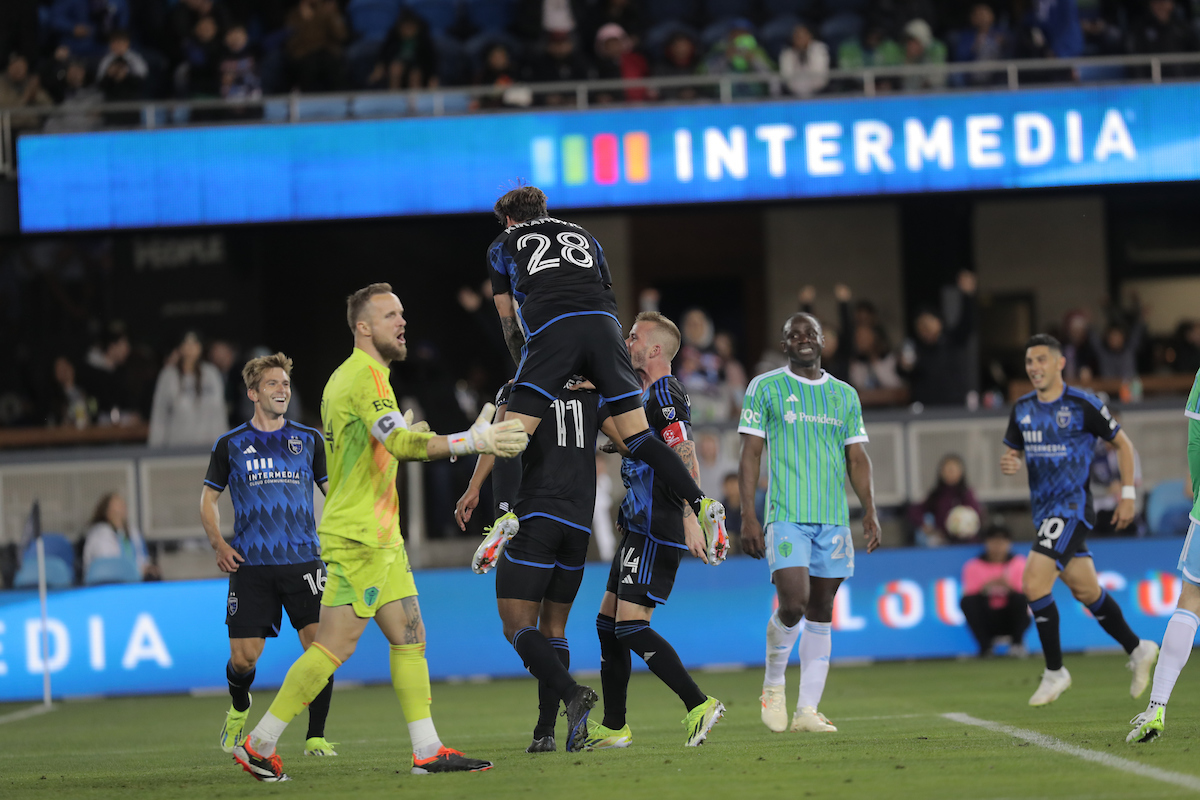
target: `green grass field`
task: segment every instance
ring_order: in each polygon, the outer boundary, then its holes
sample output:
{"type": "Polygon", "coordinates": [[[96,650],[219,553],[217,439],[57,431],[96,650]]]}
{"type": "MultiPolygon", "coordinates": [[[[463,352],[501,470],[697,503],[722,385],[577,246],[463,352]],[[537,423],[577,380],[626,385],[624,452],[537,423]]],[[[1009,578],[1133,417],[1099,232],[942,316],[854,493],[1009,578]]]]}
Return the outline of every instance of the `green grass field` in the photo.
{"type": "MultiPolygon", "coordinates": [[[[327,730],[343,755],[328,760],[301,756],[305,717],[294,722],[279,746],[292,783],[257,784],[215,746],[228,698],[157,697],[66,702],[47,714],[0,724],[0,797],[11,798],[338,798],[413,797],[486,798],[794,798],[1146,798],[1192,796],[1196,791],[941,717],[949,711],[1044,734],[1076,747],[1189,776],[1200,787],[1200,702],[1186,670],[1176,690],[1165,736],[1149,746],[1125,745],[1126,721],[1146,705],[1128,697],[1128,674],[1120,657],[1067,656],[1075,684],[1057,703],[1039,710],[1025,705],[1040,676],[1040,659],[834,666],[821,709],[841,728],[837,734],[770,734],[759,720],[760,671],[699,674],[700,687],[724,701],[729,712],[700,749],[683,748],[682,705],[653,676],[635,674],[629,701],[634,743],[628,750],[525,755],[537,709],[533,680],[434,685],[434,715],[442,738],[450,745],[497,762],[494,770],[470,775],[413,776],[408,773],[408,735],[390,686],[336,692],[327,730]]],[[[250,718],[253,723],[268,706],[272,693],[259,692],[250,718]]],[[[798,669],[789,670],[789,704],[795,704],[798,669]]],[[[26,707],[0,705],[0,716],[26,707]]]]}

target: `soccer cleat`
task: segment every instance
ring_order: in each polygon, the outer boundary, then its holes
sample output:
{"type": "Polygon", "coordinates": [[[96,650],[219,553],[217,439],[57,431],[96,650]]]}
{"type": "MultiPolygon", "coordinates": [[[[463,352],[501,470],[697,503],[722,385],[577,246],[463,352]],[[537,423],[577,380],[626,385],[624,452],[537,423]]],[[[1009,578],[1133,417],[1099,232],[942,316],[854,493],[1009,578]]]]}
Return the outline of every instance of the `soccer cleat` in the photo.
{"type": "Polygon", "coordinates": [[[764,685],[760,699],[762,705],[761,718],[763,723],[773,732],[784,732],[788,726],[788,719],[786,709],[785,687],[781,685],[777,686],[764,685]]]}
{"type": "Polygon", "coordinates": [[[585,742],[588,736],[588,717],[599,698],[595,691],[586,686],[578,685],[570,698],[566,703],[563,714],[567,719],[568,737],[566,743],[566,752],[576,752],[584,749],[585,742]]]}
{"type": "Polygon", "coordinates": [[[485,574],[495,566],[505,546],[519,530],[519,520],[511,511],[498,518],[492,526],[484,530],[485,538],[474,554],[471,565],[474,572],[478,574],[485,574]]]}
{"type": "Polygon", "coordinates": [[[487,770],[493,768],[493,762],[467,757],[459,751],[442,746],[436,756],[425,759],[418,759],[414,753],[411,773],[417,775],[456,772],[475,772],[487,770]]]}
{"type": "Polygon", "coordinates": [[[291,780],[283,771],[280,755],[276,753],[269,756],[264,756],[256,752],[250,744],[250,737],[248,734],[240,744],[234,747],[232,753],[234,760],[239,764],[258,781],[267,782],[279,782],[291,780]]]}
{"type": "Polygon", "coordinates": [[[314,737],[306,739],[305,746],[304,755],[309,756],[337,756],[338,754],[334,748],[336,745],[327,741],[324,737],[314,737]]]}
{"type": "Polygon", "coordinates": [[[705,538],[708,564],[714,566],[724,561],[729,554],[729,538],[725,523],[726,514],[723,504],[718,501],[706,497],[701,500],[699,519],[705,538]]]}
{"type": "Polygon", "coordinates": [[[1029,700],[1029,705],[1037,707],[1048,705],[1058,699],[1064,691],[1071,686],[1071,676],[1064,666],[1058,670],[1045,670],[1038,688],[1029,700]]]}
{"type": "Polygon", "coordinates": [[[807,706],[798,709],[793,716],[789,731],[794,732],[836,732],[837,728],[822,714],[813,707],[807,706]]]}
{"type": "Polygon", "coordinates": [[[1163,733],[1165,726],[1165,707],[1160,706],[1153,708],[1149,708],[1129,721],[1133,728],[1126,738],[1126,743],[1149,743],[1155,740],[1163,733]]]}
{"type": "Polygon", "coordinates": [[[588,726],[588,735],[584,745],[586,750],[594,750],[614,748],[624,748],[630,746],[633,740],[631,729],[627,723],[619,730],[608,728],[589,719],[588,726]]]}
{"type": "Polygon", "coordinates": [[[1130,691],[1132,698],[1138,698],[1144,693],[1149,684],[1154,666],[1157,662],[1159,654],[1159,646],[1150,640],[1141,640],[1136,648],[1130,654],[1126,667],[1133,673],[1130,691]]]}
{"type": "Polygon", "coordinates": [[[227,712],[225,722],[221,731],[219,745],[225,753],[232,754],[236,745],[241,738],[243,729],[248,716],[249,705],[245,711],[238,712],[231,706],[227,712]]]}
{"type": "Polygon", "coordinates": [[[689,711],[682,723],[685,727],[688,735],[684,746],[695,747],[703,744],[710,730],[722,717],[726,708],[715,698],[708,696],[705,702],[689,711]]]}
{"type": "Polygon", "coordinates": [[[526,749],[525,753],[531,753],[556,752],[556,741],[554,735],[548,735],[540,738],[535,737],[526,749]]]}

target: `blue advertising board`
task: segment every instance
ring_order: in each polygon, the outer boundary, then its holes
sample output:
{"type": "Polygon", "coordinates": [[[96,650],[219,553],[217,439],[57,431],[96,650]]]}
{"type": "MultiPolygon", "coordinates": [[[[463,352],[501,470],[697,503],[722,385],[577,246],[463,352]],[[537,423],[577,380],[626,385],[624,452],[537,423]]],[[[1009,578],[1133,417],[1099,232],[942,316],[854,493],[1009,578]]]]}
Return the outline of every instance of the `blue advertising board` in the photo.
{"type": "Polygon", "coordinates": [[[1200,179],[1200,83],[1173,84],[684,106],[295,124],[245,125],[25,136],[18,140],[20,226],[26,232],[158,227],[487,212],[503,189],[520,178],[546,189],[552,208],[574,209],[669,204],[1194,180],[1200,179]]]}
{"type": "MultiPolygon", "coordinates": [[[[78,589],[52,593],[49,600],[49,662],[55,696],[161,693],[222,688],[229,651],[224,624],[226,581],[213,580],[78,589]]],[[[856,576],[841,587],[835,604],[833,660],[932,658],[974,653],[975,646],[958,608],[961,567],[978,548],[957,547],[935,550],[889,550],[857,555],[856,576]]],[[[737,557],[714,569],[690,559],[682,567],[669,603],[655,614],[654,624],[689,666],[759,665],[764,661],[765,627],[775,601],[765,563],[737,557]]],[[[468,570],[423,571],[416,575],[428,634],[428,660],[434,679],[527,676],[519,658],[503,638],[495,607],[493,578],[476,576],[468,570]]],[[[1092,543],[1101,580],[1121,605],[1131,626],[1141,637],[1160,641],[1182,585],[1174,568],[1182,541],[1152,539],[1092,543]]],[[[12,592],[0,595],[0,702],[40,698],[42,689],[41,623],[36,593],[12,592]]],[[[589,564],[568,632],[574,669],[596,671],[600,664],[594,622],[608,571],[603,565],[589,564]]],[[[1117,646],[1061,584],[1055,590],[1062,616],[1062,639],[1064,650],[1109,649],[1117,646]]],[[[338,671],[340,681],[389,682],[388,645],[374,625],[369,627],[353,657],[338,671]]],[[[257,684],[277,687],[301,649],[286,625],[279,639],[270,641],[258,666],[257,684]]],[[[1026,643],[1037,649],[1037,632],[1029,632],[1026,643]]]]}

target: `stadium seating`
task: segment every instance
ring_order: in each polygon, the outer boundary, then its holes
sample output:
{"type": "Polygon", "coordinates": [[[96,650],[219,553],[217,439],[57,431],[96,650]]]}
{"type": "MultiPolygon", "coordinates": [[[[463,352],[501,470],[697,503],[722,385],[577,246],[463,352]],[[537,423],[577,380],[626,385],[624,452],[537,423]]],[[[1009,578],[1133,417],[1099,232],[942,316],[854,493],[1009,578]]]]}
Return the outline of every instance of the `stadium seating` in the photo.
{"type": "Polygon", "coordinates": [[[1170,480],[1161,482],[1150,491],[1146,504],[1145,513],[1148,527],[1152,536],[1183,536],[1189,527],[1189,514],[1193,504],[1184,493],[1184,480],[1170,480]]]}
{"type": "Polygon", "coordinates": [[[142,580],[135,561],[129,558],[115,557],[115,558],[94,559],[89,566],[84,579],[85,585],[93,585],[115,583],[136,583],[142,580]]]}
{"type": "Polygon", "coordinates": [[[465,0],[463,10],[466,20],[474,30],[482,32],[497,31],[506,31],[512,22],[516,4],[510,0],[465,0]]]}
{"type": "Polygon", "coordinates": [[[647,12],[651,25],[670,21],[692,24],[698,19],[698,6],[696,0],[647,0],[647,12]]]}
{"type": "Polygon", "coordinates": [[[753,0],[705,0],[705,15],[708,20],[719,20],[731,18],[748,18],[754,15],[755,11],[753,0]]]}
{"type": "Polygon", "coordinates": [[[409,0],[407,7],[424,19],[433,34],[444,34],[458,22],[458,8],[456,3],[451,0],[409,0]]]}
{"type": "Polygon", "coordinates": [[[643,38],[643,45],[648,54],[655,59],[662,57],[666,43],[679,32],[688,36],[695,42],[699,42],[699,34],[692,28],[677,21],[666,21],[649,29],[643,38]]]}
{"type": "Polygon", "coordinates": [[[763,10],[766,18],[770,19],[786,14],[799,16],[803,18],[812,16],[816,9],[816,0],[763,0],[763,10]]]}
{"type": "Polygon", "coordinates": [[[346,7],[346,13],[351,30],[361,39],[380,42],[386,37],[389,30],[398,18],[401,8],[401,0],[351,0],[346,7]]]}
{"type": "Polygon", "coordinates": [[[790,46],[792,33],[796,25],[803,21],[795,15],[788,14],[777,17],[759,29],[758,41],[766,49],[773,59],[778,60],[781,50],[785,47],[790,46]]]}
{"type": "MultiPolygon", "coordinates": [[[[55,556],[47,556],[45,560],[47,587],[52,589],[67,588],[74,583],[74,570],[62,559],[55,556]]],[[[25,561],[14,577],[13,587],[17,589],[38,588],[38,570],[36,557],[25,561]]]]}
{"type": "Polygon", "coordinates": [[[863,20],[858,14],[848,13],[831,17],[821,24],[818,37],[827,44],[831,51],[835,51],[843,41],[860,36],[863,28],[863,20]]]}

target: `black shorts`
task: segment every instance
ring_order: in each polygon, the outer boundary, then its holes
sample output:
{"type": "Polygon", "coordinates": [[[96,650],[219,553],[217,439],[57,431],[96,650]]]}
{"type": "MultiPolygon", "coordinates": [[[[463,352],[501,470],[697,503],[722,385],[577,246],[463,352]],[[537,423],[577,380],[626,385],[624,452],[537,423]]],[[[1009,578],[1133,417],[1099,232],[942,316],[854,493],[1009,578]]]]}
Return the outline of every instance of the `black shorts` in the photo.
{"type": "Polygon", "coordinates": [[[1035,535],[1035,542],[1030,551],[1041,553],[1056,560],[1061,570],[1065,568],[1073,557],[1092,557],[1086,546],[1086,535],[1090,530],[1079,518],[1048,517],[1042,520],[1035,535]]]}
{"type": "Polygon", "coordinates": [[[496,595],[498,599],[516,599],[538,602],[545,600],[566,604],[573,603],[580,587],[591,534],[546,516],[527,516],[520,519],[520,530],[505,547],[496,569],[496,595]]]}
{"type": "Polygon", "coordinates": [[[651,608],[666,603],[672,590],[678,567],[686,550],[679,546],[651,539],[639,533],[623,532],[621,542],[614,557],[606,589],[619,599],[651,608]]]}
{"type": "Polygon", "coordinates": [[[614,416],[639,408],[643,391],[638,377],[632,366],[619,323],[609,313],[591,312],[578,316],[570,316],[548,325],[529,339],[515,378],[509,405],[510,412],[540,417],[573,375],[582,375],[596,385],[614,416]]]}
{"type": "Polygon", "coordinates": [[[326,580],[326,566],[321,560],[315,560],[304,564],[240,566],[238,571],[230,574],[226,622],[230,638],[269,638],[278,636],[282,619],[281,612],[286,609],[291,624],[297,630],[319,621],[321,596],[326,580]]]}

